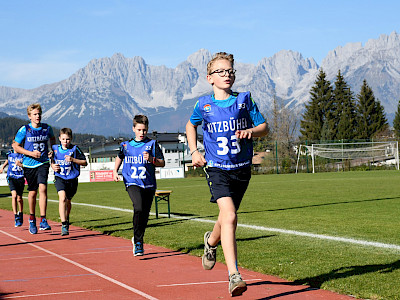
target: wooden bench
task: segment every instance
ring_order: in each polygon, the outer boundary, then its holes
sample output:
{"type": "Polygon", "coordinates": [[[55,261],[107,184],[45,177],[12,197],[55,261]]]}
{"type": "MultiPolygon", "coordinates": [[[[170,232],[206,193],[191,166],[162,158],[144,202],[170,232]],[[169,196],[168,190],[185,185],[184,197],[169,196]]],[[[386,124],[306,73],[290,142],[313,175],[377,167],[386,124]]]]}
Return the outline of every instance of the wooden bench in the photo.
{"type": "Polygon", "coordinates": [[[155,195],[155,201],[156,217],[158,220],[158,202],[162,201],[166,201],[168,205],[168,218],[170,218],[170,199],[169,197],[172,192],[171,190],[156,190],[155,195]]]}

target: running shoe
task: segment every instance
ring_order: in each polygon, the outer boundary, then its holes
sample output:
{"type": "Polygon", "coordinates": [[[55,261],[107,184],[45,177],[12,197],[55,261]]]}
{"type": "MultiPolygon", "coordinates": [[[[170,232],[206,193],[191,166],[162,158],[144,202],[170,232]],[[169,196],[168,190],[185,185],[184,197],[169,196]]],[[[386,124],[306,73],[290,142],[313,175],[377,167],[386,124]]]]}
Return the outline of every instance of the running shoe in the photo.
{"type": "Polygon", "coordinates": [[[37,234],[36,219],[32,219],[34,220],[29,220],[29,232],[32,234],[37,234]]]}
{"type": "Polygon", "coordinates": [[[18,213],[19,217],[21,226],[23,225],[23,213],[21,212],[18,213]]]}
{"type": "Polygon", "coordinates": [[[51,228],[48,223],[46,219],[47,218],[43,218],[41,222],[40,223],[40,230],[51,230],[51,228]]]}
{"type": "Polygon", "coordinates": [[[144,255],[144,251],[143,244],[142,242],[136,242],[135,244],[134,239],[135,238],[132,238],[133,250],[134,257],[135,256],[140,256],[144,255]]]}
{"type": "Polygon", "coordinates": [[[229,276],[229,292],[232,297],[241,295],[247,290],[247,286],[245,281],[243,281],[241,276],[239,272],[235,272],[229,276]]]}
{"type": "Polygon", "coordinates": [[[69,235],[69,230],[68,225],[62,225],[61,231],[61,235],[63,236],[65,235],[69,235]]]}
{"type": "Polygon", "coordinates": [[[211,270],[214,266],[216,262],[216,256],[217,246],[211,246],[208,244],[208,240],[211,234],[211,232],[209,231],[205,233],[204,238],[204,254],[202,257],[202,265],[205,270],[211,270]]]}
{"type": "Polygon", "coordinates": [[[21,219],[19,214],[16,214],[15,217],[15,227],[19,227],[23,225],[22,224],[21,219]]]}

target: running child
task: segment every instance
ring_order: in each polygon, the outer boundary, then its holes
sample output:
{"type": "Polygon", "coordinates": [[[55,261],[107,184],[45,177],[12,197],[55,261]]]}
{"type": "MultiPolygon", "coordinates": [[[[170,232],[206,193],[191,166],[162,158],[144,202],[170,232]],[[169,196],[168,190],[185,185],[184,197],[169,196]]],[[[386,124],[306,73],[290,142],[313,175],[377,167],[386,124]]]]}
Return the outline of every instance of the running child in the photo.
{"type": "Polygon", "coordinates": [[[53,145],[52,147],[53,153],[51,166],[55,173],[55,186],[59,196],[59,213],[62,224],[61,233],[62,236],[69,234],[69,218],[72,206],[71,201],[74,195],[76,194],[78,186],[78,177],[80,174],[80,166],[86,166],[87,164],[86,158],[78,146],[71,144],[72,140],[72,130],[69,128],[63,128],[60,130],[59,137],[60,145],[53,145]]]}
{"type": "Polygon", "coordinates": [[[12,198],[12,207],[15,217],[15,227],[20,227],[23,223],[23,200],[22,196],[24,191],[25,181],[22,165],[23,155],[11,150],[6,154],[7,158],[3,165],[0,168],[0,173],[3,173],[5,167],[8,165],[7,174],[7,181],[11,192],[12,198]]]}
{"type": "Polygon", "coordinates": [[[165,163],[163,154],[156,140],[153,140],[147,137],[148,127],[149,122],[147,117],[143,115],[136,115],[133,120],[133,131],[135,135],[134,139],[127,141],[121,143],[119,153],[115,161],[115,165],[113,173],[114,181],[119,182],[118,171],[123,161],[122,176],[128,193],[133,205],[133,235],[132,239],[134,256],[139,256],[144,254],[143,241],[151,207],[156,189],[155,167],[164,167],[165,163]]]}
{"type": "Polygon", "coordinates": [[[221,51],[214,56],[207,66],[207,81],[212,85],[213,91],[212,95],[201,97],[195,105],[194,110],[186,126],[186,131],[188,142],[192,157],[193,167],[204,167],[211,195],[211,202],[219,204],[219,215],[212,231],[205,232],[204,239],[204,254],[202,258],[203,269],[210,270],[214,267],[216,260],[216,250],[220,240],[229,274],[229,293],[233,296],[237,296],[246,291],[247,287],[238,270],[237,261],[237,246],[236,242],[237,212],[251,177],[251,164],[253,152],[252,137],[260,137],[267,134],[267,124],[250,95],[251,92],[237,93],[230,90],[235,81],[234,56],[221,51]],[[205,157],[197,149],[197,127],[202,124],[205,157]]]}
{"type": "Polygon", "coordinates": [[[39,103],[28,105],[27,109],[28,117],[31,122],[27,125],[22,126],[18,131],[12,145],[15,152],[24,155],[22,164],[23,164],[24,175],[28,184],[28,197],[30,217],[29,222],[29,232],[32,234],[37,234],[36,219],[35,215],[37,194],[39,190],[39,204],[41,220],[39,230],[52,230],[46,219],[47,203],[47,190],[48,174],[50,165],[48,156],[49,150],[49,142],[51,146],[55,144],[55,139],[52,128],[47,124],[41,122],[42,114],[42,109],[39,103]]]}

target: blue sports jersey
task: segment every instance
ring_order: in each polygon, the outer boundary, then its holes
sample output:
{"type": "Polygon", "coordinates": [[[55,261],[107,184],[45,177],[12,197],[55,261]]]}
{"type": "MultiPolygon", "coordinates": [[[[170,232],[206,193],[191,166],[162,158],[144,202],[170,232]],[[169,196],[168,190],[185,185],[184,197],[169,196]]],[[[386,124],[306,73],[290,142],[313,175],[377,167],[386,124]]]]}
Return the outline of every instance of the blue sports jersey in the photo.
{"type": "MultiPolygon", "coordinates": [[[[250,95],[251,100],[251,104],[248,108],[252,120],[253,126],[257,126],[265,122],[265,120],[261,113],[260,113],[256,104],[250,95]]],[[[220,107],[228,107],[232,105],[236,100],[239,93],[235,92],[233,92],[228,99],[222,100],[218,100],[214,98],[214,95],[211,96],[212,100],[214,104],[220,107]]],[[[190,118],[191,123],[194,125],[201,125],[203,120],[203,119],[199,106],[199,102],[197,101],[194,107],[193,113],[190,118]]]]}
{"type": "Polygon", "coordinates": [[[22,164],[23,156],[23,155],[18,153],[10,152],[6,153],[8,162],[7,178],[16,178],[16,179],[24,177],[23,168],[15,164],[18,159],[22,164]]]}
{"type": "Polygon", "coordinates": [[[65,160],[65,156],[68,155],[74,158],[81,159],[77,157],[78,152],[83,155],[80,150],[76,145],[71,145],[70,149],[63,149],[61,145],[52,145],[52,149],[54,153],[54,162],[60,166],[60,172],[54,172],[55,176],[68,180],[77,178],[80,174],[80,165],[65,160]]]}
{"type": "Polygon", "coordinates": [[[198,105],[203,121],[203,135],[205,150],[206,151],[205,158],[207,162],[207,166],[220,168],[226,170],[233,170],[248,166],[251,164],[253,152],[253,144],[251,139],[246,139],[238,140],[235,134],[236,130],[243,130],[254,127],[249,109],[254,106],[249,92],[237,94],[236,102],[227,107],[222,107],[215,104],[211,96],[206,96],[199,98],[198,105]]]}
{"type": "Polygon", "coordinates": [[[41,158],[35,158],[27,156],[24,156],[23,163],[23,167],[34,168],[41,165],[45,163],[49,163],[48,152],[48,144],[50,138],[54,137],[53,131],[51,127],[45,123],[41,123],[41,127],[37,128],[32,127],[31,124],[23,126],[18,130],[15,139],[16,142],[24,146],[24,149],[31,151],[37,150],[41,152],[41,158]]]}
{"type": "Polygon", "coordinates": [[[147,138],[141,142],[131,141],[132,142],[126,141],[121,144],[121,150],[123,158],[123,166],[122,173],[124,182],[127,187],[132,185],[136,185],[142,188],[156,189],[155,166],[150,162],[144,160],[143,156],[143,152],[146,151],[150,153],[154,157],[156,157],[156,141],[148,138],[147,138]]]}

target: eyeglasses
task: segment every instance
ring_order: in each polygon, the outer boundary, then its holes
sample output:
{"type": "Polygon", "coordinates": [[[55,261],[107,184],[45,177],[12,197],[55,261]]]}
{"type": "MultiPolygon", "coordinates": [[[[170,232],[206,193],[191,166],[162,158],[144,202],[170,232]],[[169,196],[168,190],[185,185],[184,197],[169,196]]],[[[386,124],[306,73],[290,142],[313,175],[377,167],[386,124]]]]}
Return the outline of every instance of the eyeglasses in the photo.
{"type": "Polygon", "coordinates": [[[216,70],[210,73],[210,75],[214,74],[215,73],[219,75],[221,77],[223,77],[227,75],[230,76],[234,76],[236,72],[236,70],[234,69],[225,69],[227,70],[221,69],[217,69],[219,70],[216,70]]]}

